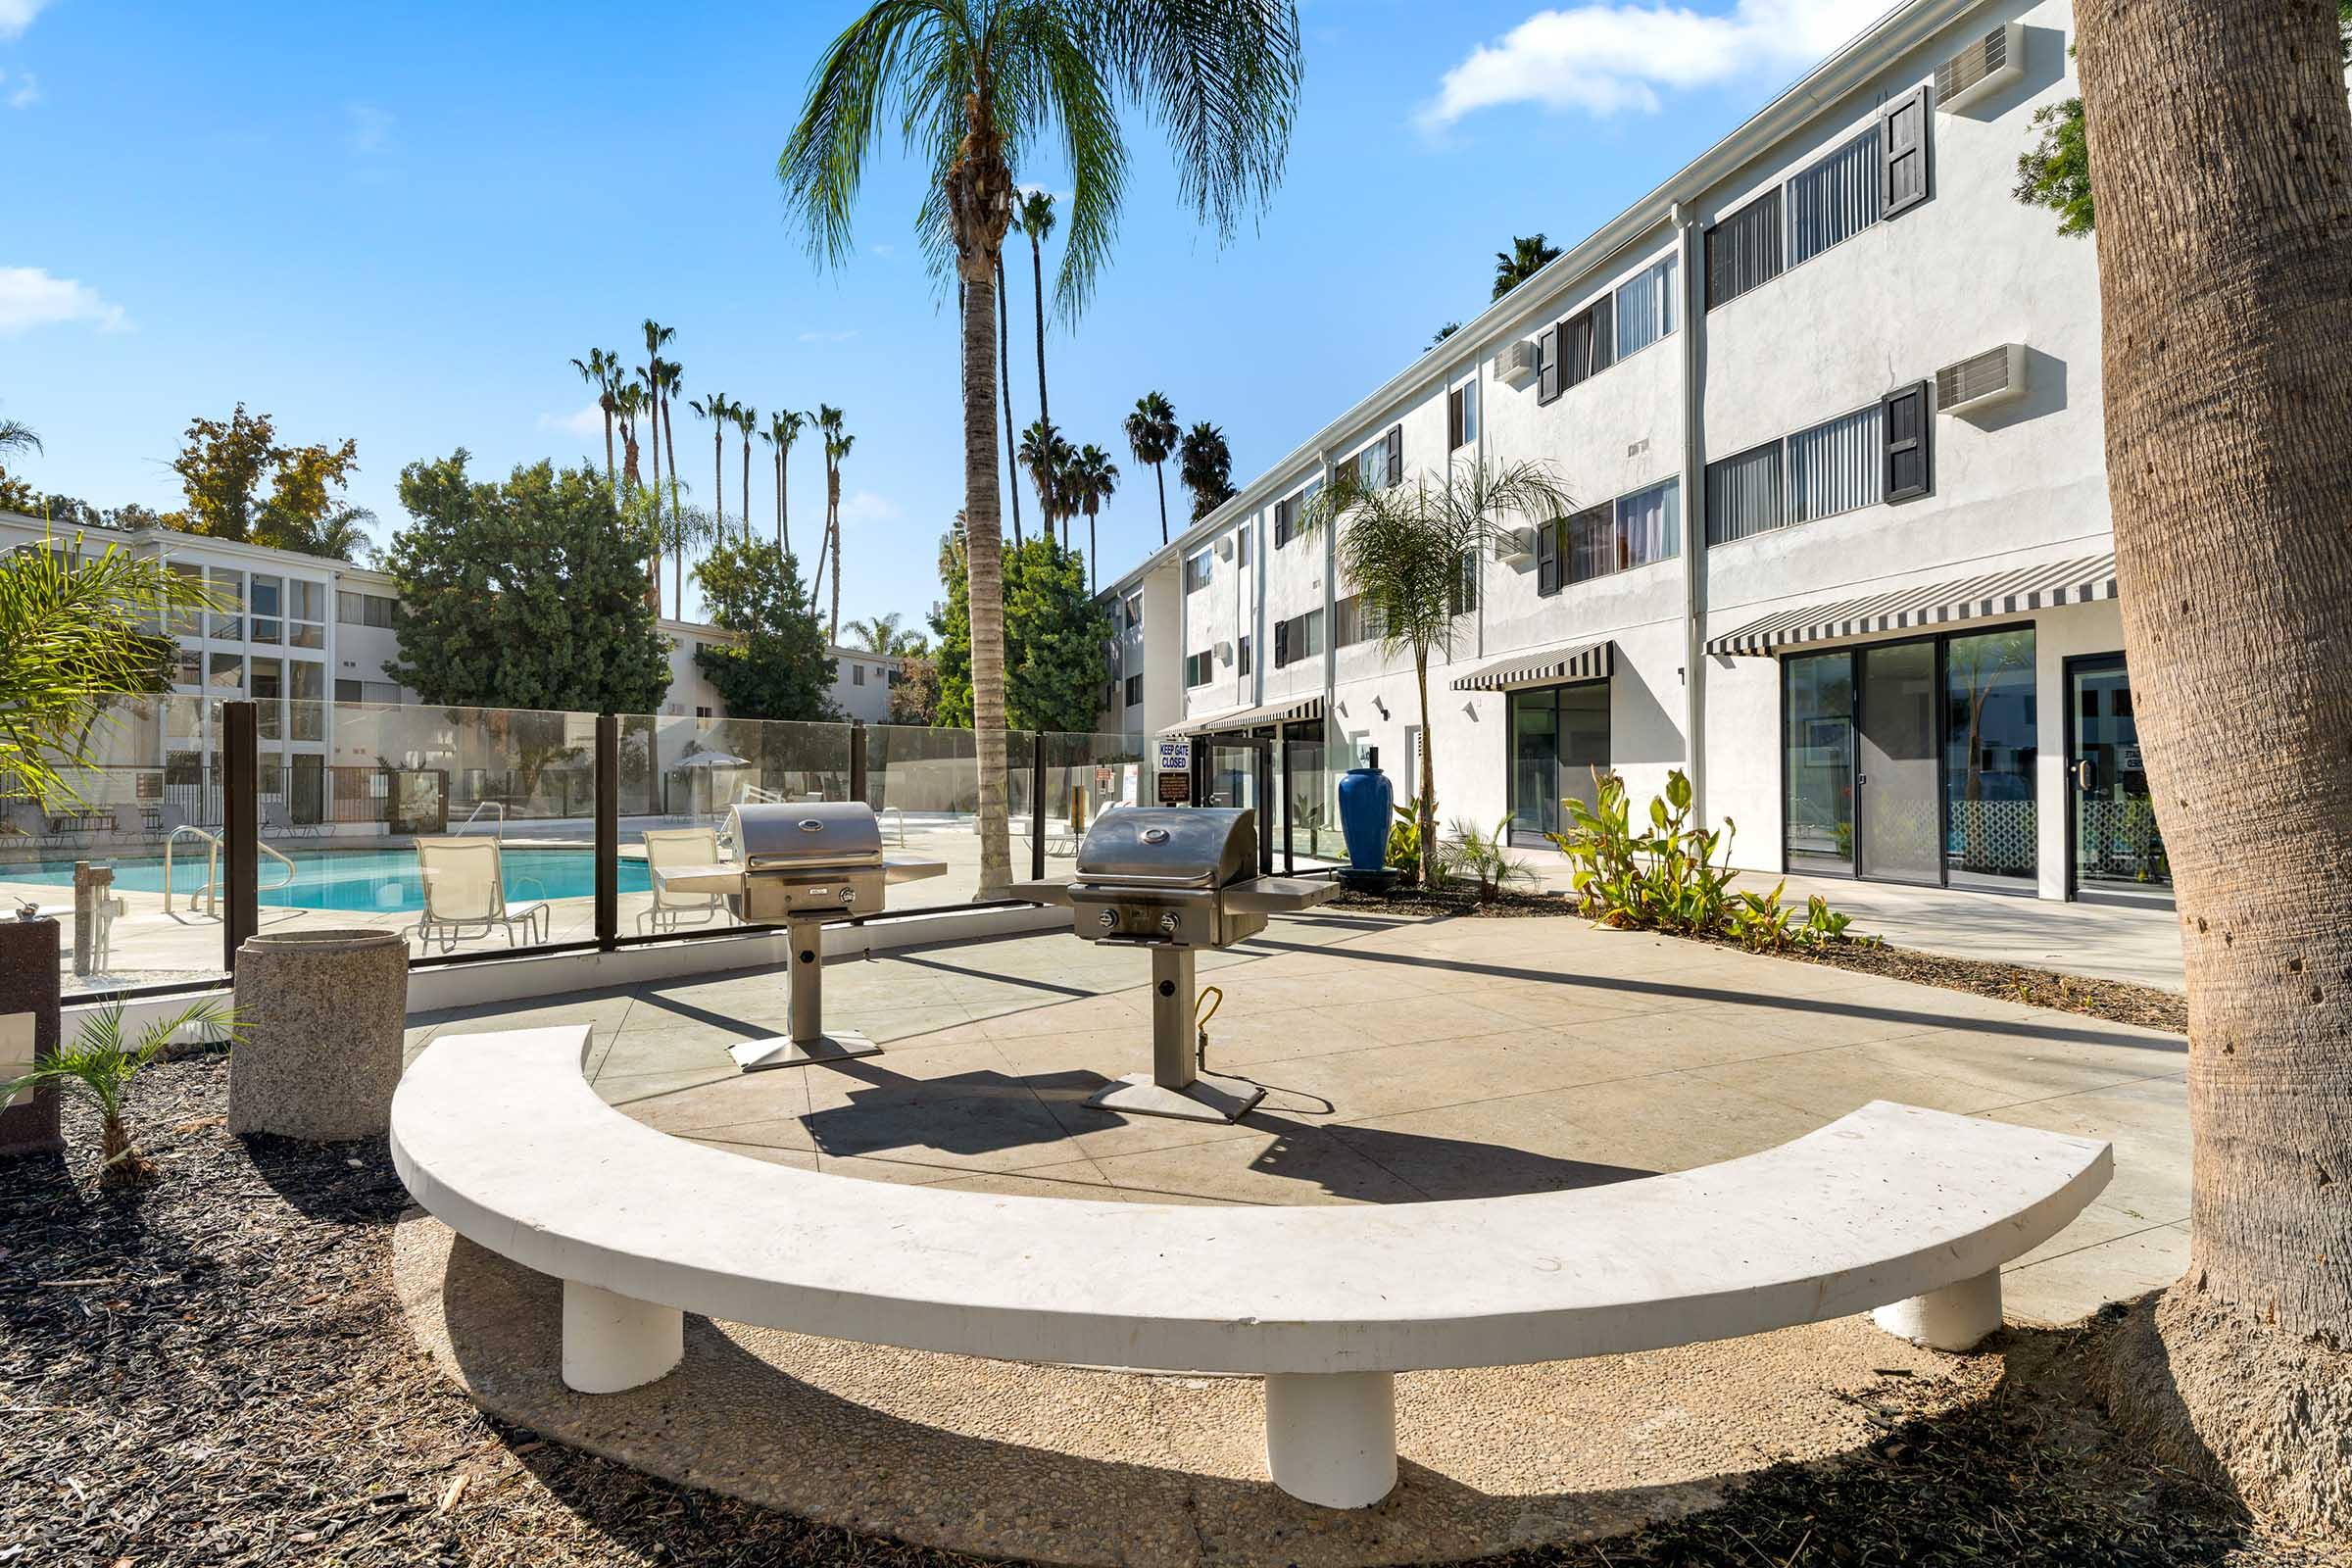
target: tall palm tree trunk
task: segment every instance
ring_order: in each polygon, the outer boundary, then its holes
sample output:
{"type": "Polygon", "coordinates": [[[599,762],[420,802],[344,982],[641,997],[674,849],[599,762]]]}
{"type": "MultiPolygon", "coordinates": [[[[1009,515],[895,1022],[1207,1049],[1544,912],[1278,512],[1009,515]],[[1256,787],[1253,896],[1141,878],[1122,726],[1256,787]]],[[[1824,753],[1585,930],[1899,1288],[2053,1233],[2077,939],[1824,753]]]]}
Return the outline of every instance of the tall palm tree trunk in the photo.
{"type": "Polygon", "coordinates": [[[970,672],[978,771],[979,901],[1003,898],[1010,887],[1002,531],[1000,498],[997,484],[995,353],[996,270],[990,258],[964,268],[963,376],[966,556],[970,621],[970,672]]]}
{"type": "MultiPolygon", "coordinates": [[[[998,314],[998,374],[1002,391],[1004,426],[1005,466],[1006,486],[1009,495],[1012,526],[1016,550],[1023,543],[1019,497],[1019,469],[1016,452],[1015,435],[1016,428],[1009,388],[1008,316],[1001,310],[998,314]]],[[[1004,271],[1000,251],[997,259],[995,272],[997,294],[1001,302],[1005,294],[1004,271]]]]}
{"type": "Polygon", "coordinates": [[[716,538],[724,540],[723,480],[723,428],[714,422],[713,438],[714,452],[713,526],[716,538]]]}
{"type": "MultiPolygon", "coordinates": [[[[1053,428],[1047,392],[1042,272],[1042,244],[1036,234],[1032,232],[1033,279],[1035,298],[1036,353],[1040,394],[1040,420],[1049,431],[1053,428]]],[[[1049,542],[1054,539],[1056,511],[1055,476],[1050,462],[1041,473],[1041,509],[1045,514],[1044,528],[1049,542]]]]}
{"type": "Polygon", "coordinates": [[[837,462],[832,466],[828,480],[828,536],[830,545],[832,575],[830,587],[830,612],[828,638],[830,644],[838,644],[839,635],[842,565],[842,547],[840,514],[841,475],[837,462]]]}
{"type": "MultiPolygon", "coordinates": [[[[650,384],[648,397],[650,468],[655,514],[658,522],[662,488],[662,406],[657,363],[649,368],[650,384]]],[[[649,562],[649,599],[658,615],[661,602],[662,574],[662,551],[657,532],[655,548],[649,562]]]]}
{"type": "Polygon", "coordinates": [[[2106,454],[2127,648],[2155,810],[2172,862],[2189,996],[2188,1103],[2193,1162],[2189,1269],[2157,1312],[2169,1403],[2259,1510],[2320,1527],[2352,1528],[2352,1499],[2335,1469],[2352,1438],[2352,463],[2342,432],[2352,424],[2352,250],[2344,240],[2352,137],[2332,7],[2320,0],[2202,0],[2192,5],[2087,4],[2077,10],[2101,296],[2106,454]]]}
{"type": "Polygon", "coordinates": [[[743,536],[747,543],[751,537],[749,481],[751,459],[750,445],[751,441],[751,431],[747,427],[742,430],[742,476],[741,491],[743,511],[743,536]]]}
{"type": "MultiPolygon", "coordinates": [[[[683,550],[682,510],[679,490],[678,469],[674,447],[674,416],[665,391],[661,399],[662,414],[662,434],[668,449],[671,503],[673,525],[679,526],[679,542],[673,554],[674,576],[673,595],[674,604],[673,618],[682,620],[683,550]]],[[[657,508],[660,502],[657,490],[657,508]]]]}
{"type": "Polygon", "coordinates": [[[608,485],[610,489],[617,490],[613,422],[613,410],[609,390],[600,399],[603,414],[608,460],[608,485]]]}
{"type": "Polygon", "coordinates": [[[1163,547],[1169,542],[1169,537],[1164,479],[1164,460],[1153,464],[1158,494],[1159,514],[1162,530],[1163,547]]]}
{"type": "Polygon", "coordinates": [[[774,455],[774,478],[776,489],[776,539],[780,561],[789,556],[788,539],[785,521],[785,456],[788,449],[779,444],[774,455]]]}

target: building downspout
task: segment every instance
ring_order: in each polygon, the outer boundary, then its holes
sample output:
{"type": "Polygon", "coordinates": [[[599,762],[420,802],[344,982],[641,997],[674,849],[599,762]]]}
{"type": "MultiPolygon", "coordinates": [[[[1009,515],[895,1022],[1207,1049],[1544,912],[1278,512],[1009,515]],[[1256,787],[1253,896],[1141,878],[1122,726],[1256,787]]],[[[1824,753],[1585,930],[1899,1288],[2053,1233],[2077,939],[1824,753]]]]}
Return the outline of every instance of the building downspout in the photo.
{"type": "Polygon", "coordinates": [[[1706,806],[1705,687],[1706,683],[1705,449],[1703,413],[1705,310],[1703,233],[1689,204],[1677,201],[1670,213],[1678,231],[1683,289],[1683,467],[1681,487],[1683,501],[1684,652],[1684,716],[1692,821],[1704,827],[1709,821],[1706,806]]]}

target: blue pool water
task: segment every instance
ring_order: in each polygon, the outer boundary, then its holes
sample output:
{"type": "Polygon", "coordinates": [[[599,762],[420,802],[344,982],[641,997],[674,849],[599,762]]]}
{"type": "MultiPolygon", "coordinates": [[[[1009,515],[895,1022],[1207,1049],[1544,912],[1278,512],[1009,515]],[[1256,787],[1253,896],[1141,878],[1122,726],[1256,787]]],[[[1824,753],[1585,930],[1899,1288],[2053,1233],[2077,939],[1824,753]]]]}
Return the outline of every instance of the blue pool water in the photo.
{"type": "MultiPolygon", "coordinates": [[[[258,901],[264,906],[351,911],[411,912],[422,909],[417,855],[412,850],[392,851],[287,851],[295,870],[289,882],[283,865],[264,856],[260,864],[258,901]]],[[[507,897],[512,902],[593,897],[594,859],[590,850],[508,848],[501,855],[507,897]]],[[[112,859],[117,889],[156,894],[165,891],[163,859],[159,858],[112,859]]],[[[71,887],[73,879],[72,861],[0,867],[0,881],[71,887]]],[[[175,857],[172,872],[176,893],[199,892],[206,872],[203,856],[175,857]]],[[[644,860],[624,858],[618,861],[618,885],[622,894],[649,891],[649,874],[644,860]]]]}

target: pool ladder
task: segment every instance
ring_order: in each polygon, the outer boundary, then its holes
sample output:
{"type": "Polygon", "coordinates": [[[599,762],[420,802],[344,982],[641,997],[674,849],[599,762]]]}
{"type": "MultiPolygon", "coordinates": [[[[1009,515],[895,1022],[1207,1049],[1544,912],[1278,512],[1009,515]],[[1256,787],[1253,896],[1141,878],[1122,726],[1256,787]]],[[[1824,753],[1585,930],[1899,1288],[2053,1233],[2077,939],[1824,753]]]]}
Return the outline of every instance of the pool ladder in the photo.
{"type": "MultiPolygon", "coordinates": [[[[184,824],[173,829],[167,839],[164,857],[165,913],[173,912],[172,863],[176,842],[184,834],[204,841],[207,847],[207,871],[204,887],[190,897],[190,910],[212,917],[219,916],[220,861],[224,845],[220,837],[206,829],[190,824],[184,824]]],[[[257,838],[256,851],[279,862],[284,869],[284,879],[261,891],[274,891],[291,885],[297,875],[294,862],[284,855],[257,838]]]]}

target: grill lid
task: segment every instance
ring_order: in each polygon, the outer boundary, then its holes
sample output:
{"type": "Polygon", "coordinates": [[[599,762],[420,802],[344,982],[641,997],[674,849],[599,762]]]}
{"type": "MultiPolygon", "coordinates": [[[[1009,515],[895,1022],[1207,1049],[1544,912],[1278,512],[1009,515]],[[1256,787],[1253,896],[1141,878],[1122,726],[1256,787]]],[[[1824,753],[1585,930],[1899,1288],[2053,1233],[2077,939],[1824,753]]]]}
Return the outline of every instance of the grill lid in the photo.
{"type": "Polygon", "coordinates": [[[859,802],[760,803],[739,805],[731,808],[730,836],[746,871],[818,866],[847,867],[881,863],[883,853],[877,818],[869,806],[859,802]]]}
{"type": "Polygon", "coordinates": [[[1154,887],[1222,887],[1256,875],[1257,847],[1253,810],[1247,808],[1136,807],[1107,811],[1098,817],[1079,847],[1074,877],[1079,882],[1154,887]]]}

